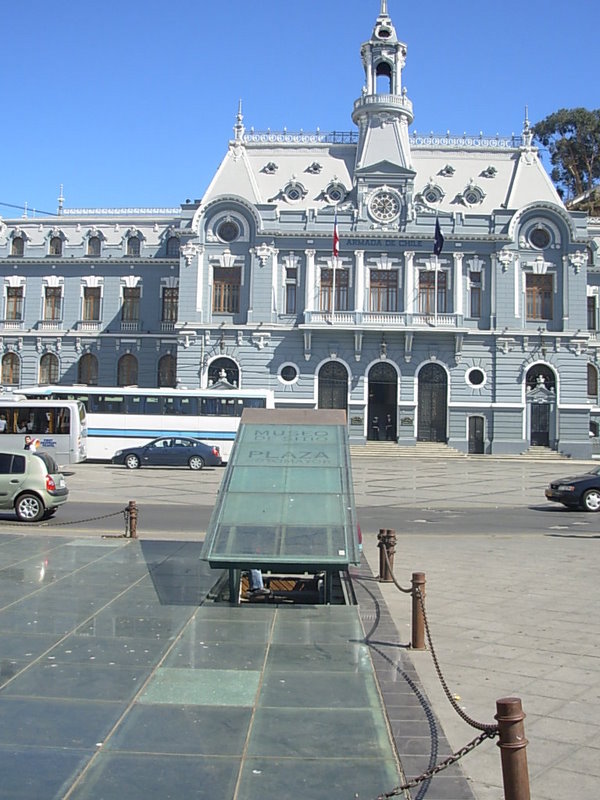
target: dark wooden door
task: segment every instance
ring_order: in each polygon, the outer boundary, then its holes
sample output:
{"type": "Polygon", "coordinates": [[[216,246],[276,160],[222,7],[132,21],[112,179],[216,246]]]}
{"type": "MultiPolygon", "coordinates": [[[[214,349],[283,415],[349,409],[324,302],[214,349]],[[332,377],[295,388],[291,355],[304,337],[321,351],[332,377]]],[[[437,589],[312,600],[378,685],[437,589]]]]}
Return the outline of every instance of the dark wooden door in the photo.
{"type": "Polygon", "coordinates": [[[549,433],[550,411],[550,404],[546,403],[533,403],[531,406],[531,445],[536,446],[549,446],[549,433]]]}
{"type": "Polygon", "coordinates": [[[470,454],[484,454],[484,418],[480,416],[471,416],[469,419],[469,437],[468,450],[470,454]]]}
{"type": "Polygon", "coordinates": [[[445,370],[437,364],[428,364],[421,369],[418,380],[418,428],[417,437],[418,441],[441,442],[447,442],[447,376],[445,370]]]}
{"type": "Polygon", "coordinates": [[[347,410],[348,398],[348,373],[344,365],[336,361],[329,361],[319,370],[318,381],[319,385],[318,396],[318,407],[321,409],[342,409],[347,410]]]}

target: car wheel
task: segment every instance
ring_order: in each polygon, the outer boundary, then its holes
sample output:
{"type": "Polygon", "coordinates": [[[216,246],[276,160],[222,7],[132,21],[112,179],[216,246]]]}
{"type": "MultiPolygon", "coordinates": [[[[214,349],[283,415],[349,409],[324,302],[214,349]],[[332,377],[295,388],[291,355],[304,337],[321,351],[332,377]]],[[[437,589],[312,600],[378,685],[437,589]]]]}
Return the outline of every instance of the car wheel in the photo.
{"type": "Polygon", "coordinates": [[[582,507],[587,511],[592,512],[596,512],[600,511],[600,490],[596,489],[592,489],[585,492],[582,499],[582,507]]]}
{"type": "Polygon", "coordinates": [[[129,454],[125,459],[125,466],[129,469],[136,469],[140,467],[140,459],[134,454],[129,454]]]}
{"type": "Polygon", "coordinates": [[[204,460],[200,456],[194,455],[189,458],[188,464],[191,470],[201,470],[204,466],[204,460]]]}
{"type": "Polygon", "coordinates": [[[43,503],[37,495],[30,493],[25,493],[19,496],[15,504],[15,510],[18,520],[24,522],[37,522],[42,518],[45,512],[45,508],[43,503]]]}

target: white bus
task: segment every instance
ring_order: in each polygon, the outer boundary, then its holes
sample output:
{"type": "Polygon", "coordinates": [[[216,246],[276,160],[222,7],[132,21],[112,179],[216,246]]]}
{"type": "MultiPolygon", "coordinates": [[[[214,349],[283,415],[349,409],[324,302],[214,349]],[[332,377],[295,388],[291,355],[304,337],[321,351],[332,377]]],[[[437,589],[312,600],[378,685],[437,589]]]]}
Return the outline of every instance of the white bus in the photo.
{"type": "Polygon", "coordinates": [[[238,428],[243,408],[274,408],[274,393],[270,390],[255,390],[223,389],[191,390],[160,388],[67,386],[32,386],[18,391],[29,397],[80,401],[86,406],[88,425],[88,459],[110,460],[117,450],[137,446],[160,436],[192,436],[219,447],[223,460],[227,462],[238,428]]]}
{"type": "Polygon", "coordinates": [[[88,432],[85,406],[81,402],[61,398],[37,400],[27,398],[20,393],[10,395],[0,394],[0,445],[12,449],[24,449],[25,435],[39,441],[39,449],[48,451],[59,464],[69,464],[82,462],[87,458],[88,432]]]}

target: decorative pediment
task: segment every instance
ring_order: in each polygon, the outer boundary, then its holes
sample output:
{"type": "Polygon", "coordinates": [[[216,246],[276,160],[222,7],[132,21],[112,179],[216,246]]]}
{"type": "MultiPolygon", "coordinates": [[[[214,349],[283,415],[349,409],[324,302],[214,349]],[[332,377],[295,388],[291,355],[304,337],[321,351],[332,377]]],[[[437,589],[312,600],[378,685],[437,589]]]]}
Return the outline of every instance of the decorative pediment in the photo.
{"type": "Polygon", "coordinates": [[[356,175],[371,175],[375,178],[379,176],[384,177],[389,175],[398,176],[404,176],[408,179],[413,179],[417,173],[413,170],[395,164],[386,160],[381,161],[362,168],[358,168],[354,171],[356,175]]]}

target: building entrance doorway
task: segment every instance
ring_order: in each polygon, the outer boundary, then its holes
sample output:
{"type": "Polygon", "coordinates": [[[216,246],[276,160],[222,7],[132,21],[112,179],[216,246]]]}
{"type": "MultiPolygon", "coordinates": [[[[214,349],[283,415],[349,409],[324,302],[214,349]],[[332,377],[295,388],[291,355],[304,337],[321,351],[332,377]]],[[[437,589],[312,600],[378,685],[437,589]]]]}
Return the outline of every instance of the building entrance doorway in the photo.
{"type": "Polygon", "coordinates": [[[391,364],[382,361],[371,368],[368,374],[368,423],[367,440],[378,440],[397,441],[397,407],[398,379],[397,372],[391,364]]]}
{"type": "Polygon", "coordinates": [[[531,428],[530,441],[532,446],[541,446],[548,447],[550,439],[549,433],[550,413],[550,405],[546,403],[531,403],[531,428]]]}
{"type": "Polygon", "coordinates": [[[440,365],[431,363],[426,365],[420,370],[418,378],[418,422],[417,441],[447,443],[447,373],[440,365]]]}
{"type": "Polygon", "coordinates": [[[552,369],[543,364],[537,364],[528,371],[526,379],[527,395],[527,408],[529,420],[529,438],[531,446],[555,447],[554,432],[556,425],[556,376],[552,369]]]}
{"type": "Polygon", "coordinates": [[[348,399],[348,372],[344,365],[337,361],[329,361],[322,366],[318,374],[318,409],[342,409],[347,411],[348,399]]]}
{"type": "Polygon", "coordinates": [[[484,418],[481,416],[469,416],[469,429],[468,450],[469,454],[484,454],[484,418]]]}

